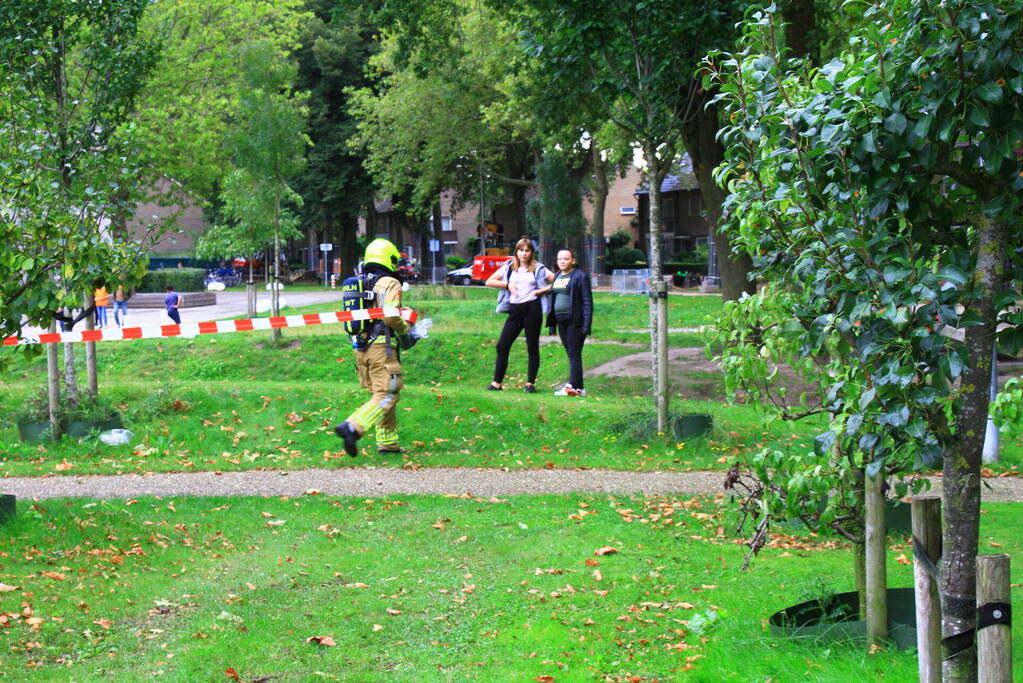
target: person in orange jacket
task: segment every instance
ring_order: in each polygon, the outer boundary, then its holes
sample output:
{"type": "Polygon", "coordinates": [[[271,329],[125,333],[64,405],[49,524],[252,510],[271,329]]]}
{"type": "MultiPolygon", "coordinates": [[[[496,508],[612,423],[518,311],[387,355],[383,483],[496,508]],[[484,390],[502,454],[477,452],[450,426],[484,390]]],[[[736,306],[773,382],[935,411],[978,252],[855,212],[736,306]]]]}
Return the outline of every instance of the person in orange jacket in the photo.
{"type": "Polygon", "coordinates": [[[104,283],[94,290],[94,299],[96,314],[96,323],[98,328],[103,328],[107,323],[107,314],[110,303],[110,296],[104,283]]]}

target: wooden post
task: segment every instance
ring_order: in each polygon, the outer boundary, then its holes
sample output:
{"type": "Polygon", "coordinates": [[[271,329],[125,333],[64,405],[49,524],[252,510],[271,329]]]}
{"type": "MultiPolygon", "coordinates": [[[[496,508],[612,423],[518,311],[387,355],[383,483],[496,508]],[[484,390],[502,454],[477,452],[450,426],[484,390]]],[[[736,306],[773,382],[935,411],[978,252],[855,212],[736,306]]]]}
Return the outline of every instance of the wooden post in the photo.
{"type": "MultiPolygon", "coordinates": [[[[1011,628],[1008,623],[1002,622],[983,627],[978,623],[977,637],[978,679],[979,683],[1012,683],[1011,628]]],[[[1006,554],[977,556],[977,606],[980,613],[978,622],[983,618],[984,608],[987,605],[994,619],[1000,621],[1008,617],[1006,612],[1010,603],[1010,556],[1006,554]]]]}
{"type": "MultiPolygon", "coordinates": [[[[914,556],[914,574],[919,683],[939,683],[941,679],[941,622],[940,599],[937,581],[932,578],[921,558],[914,556]]],[[[941,498],[934,495],[922,495],[911,498],[912,526],[912,535],[920,544],[934,565],[938,565],[940,561],[941,539],[941,498]]]]}
{"type": "Polygon", "coordinates": [[[866,475],[864,483],[866,576],[867,630],[868,643],[872,645],[882,645],[887,639],[887,595],[885,502],[882,490],[883,472],[879,471],[875,476],[866,475]]]}

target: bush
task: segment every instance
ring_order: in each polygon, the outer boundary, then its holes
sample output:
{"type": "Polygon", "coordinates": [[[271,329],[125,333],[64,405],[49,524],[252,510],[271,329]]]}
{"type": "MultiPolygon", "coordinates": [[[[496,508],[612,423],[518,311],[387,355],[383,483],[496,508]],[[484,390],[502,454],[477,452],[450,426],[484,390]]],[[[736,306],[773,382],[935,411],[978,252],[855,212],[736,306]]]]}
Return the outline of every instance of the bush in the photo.
{"type": "Polygon", "coordinates": [[[204,282],[206,273],[203,269],[195,268],[169,268],[165,269],[148,271],[136,289],[136,291],[141,293],[164,292],[167,285],[173,286],[175,290],[182,292],[192,292],[205,291],[204,282]]]}
{"type": "Polygon", "coordinates": [[[453,255],[446,257],[445,262],[446,265],[449,270],[459,268],[467,264],[469,260],[453,255]]]}
{"type": "Polygon", "coordinates": [[[609,270],[620,269],[633,269],[647,267],[646,256],[640,249],[624,248],[609,250],[605,260],[606,266],[609,270]]]}

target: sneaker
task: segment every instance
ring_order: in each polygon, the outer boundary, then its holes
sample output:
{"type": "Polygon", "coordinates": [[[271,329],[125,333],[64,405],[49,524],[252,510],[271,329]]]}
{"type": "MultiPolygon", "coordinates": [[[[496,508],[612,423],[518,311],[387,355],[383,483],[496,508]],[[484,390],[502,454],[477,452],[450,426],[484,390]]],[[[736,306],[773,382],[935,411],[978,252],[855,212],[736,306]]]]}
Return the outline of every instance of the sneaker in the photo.
{"type": "Polygon", "coordinates": [[[534,384],[525,384],[524,389],[525,393],[538,393],[534,384]]]}
{"type": "Polygon", "coordinates": [[[491,383],[487,388],[486,390],[491,391],[503,391],[503,387],[499,386],[495,386],[491,383]]]}
{"type": "Polygon", "coordinates": [[[566,384],[560,389],[554,392],[554,395],[559,396],[563,396],[576,395],[573,393],[569,393],[575,391],[570,384],[566,384]]]}
{"type": "Polygon", "coordinates": [[[352,457],[356,456],[358,451],[357,444],[359,437],[357,433],[347,421],[344,421],[335,426],[335,434],[342,439],[344,443],[344,448],[347,454],[352,457]]]}
{"type": "Polygon", "coordinates": [[[391,447],[387,448],[379,447],[378,450],[378,454],[383,455],[401,454],[405,452],[401,447],[391,447]]]}

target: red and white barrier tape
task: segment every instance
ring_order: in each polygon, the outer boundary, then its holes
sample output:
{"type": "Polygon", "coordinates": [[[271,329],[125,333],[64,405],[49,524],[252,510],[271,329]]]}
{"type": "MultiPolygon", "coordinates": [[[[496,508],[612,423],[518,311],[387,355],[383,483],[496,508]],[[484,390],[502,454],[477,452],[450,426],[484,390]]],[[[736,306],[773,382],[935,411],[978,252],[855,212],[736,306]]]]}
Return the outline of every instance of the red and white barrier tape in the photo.
{"type": "Polygon", "coordinates": [[[342,311],[273,317],[158,325],[50,333],[41,333],[38,338],[21,338],[14,336],[3,338],[1,346],[10,346],[53,343],[128,340],[154,338],[190,337],[205,334],[218,334],[245,331],[341,323],[351,321],[376,319],[399,316],[411,324],[416,322],[417,313],[410,308],[383,307],[351,311],[342,311]]]}

